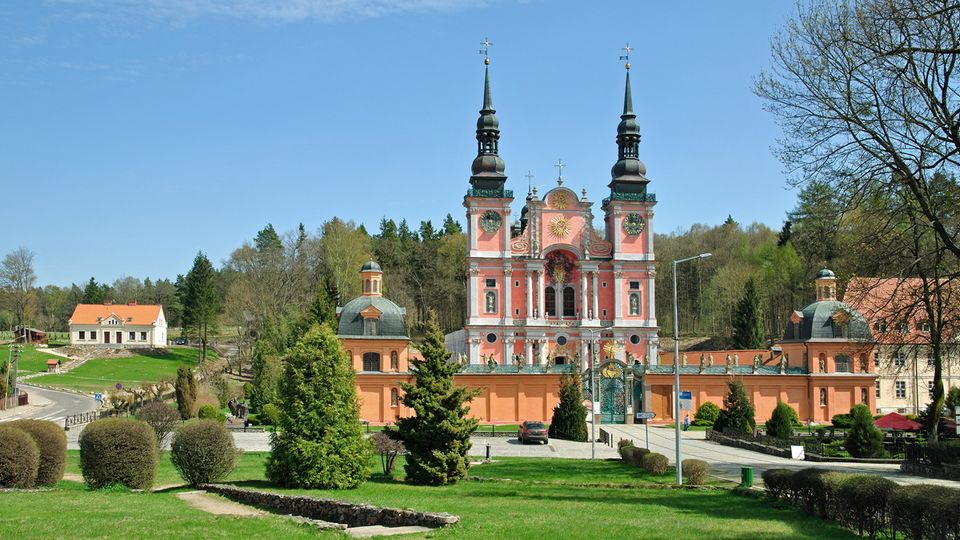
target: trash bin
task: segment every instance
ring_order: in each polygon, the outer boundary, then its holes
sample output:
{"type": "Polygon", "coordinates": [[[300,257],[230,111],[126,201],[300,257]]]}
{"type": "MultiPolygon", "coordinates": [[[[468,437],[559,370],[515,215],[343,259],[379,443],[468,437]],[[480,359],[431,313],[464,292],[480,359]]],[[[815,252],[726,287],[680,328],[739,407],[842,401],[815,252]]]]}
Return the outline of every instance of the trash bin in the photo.
{"type": "Polygon", "coordinates": [[[749,488],[752,487],[753,481],[753,471],[752,467],[741,467],[741,487],[749,488]]]}
{"type": "Polygon", "coordinates": [[[29,404],[29,397],[27,393],[21,391],[18,395],[18,406],[24,406],[29,404]]]}

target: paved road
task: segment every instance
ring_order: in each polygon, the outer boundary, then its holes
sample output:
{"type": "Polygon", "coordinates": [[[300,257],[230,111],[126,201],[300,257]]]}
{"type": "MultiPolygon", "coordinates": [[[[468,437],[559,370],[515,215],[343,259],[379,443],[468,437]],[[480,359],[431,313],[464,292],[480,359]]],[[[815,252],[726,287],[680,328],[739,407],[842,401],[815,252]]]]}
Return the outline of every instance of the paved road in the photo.
{"type": "Polygon", "coordinates": [[[0,414],[0,422],[23,418],[42,419],[62,423],[65,417],[91,411],[97,408],[97,404],[91,397],[73,393],[36,387],[21,383],[20,387],[29,394],[31,405],[15,408],[0,414]]]}

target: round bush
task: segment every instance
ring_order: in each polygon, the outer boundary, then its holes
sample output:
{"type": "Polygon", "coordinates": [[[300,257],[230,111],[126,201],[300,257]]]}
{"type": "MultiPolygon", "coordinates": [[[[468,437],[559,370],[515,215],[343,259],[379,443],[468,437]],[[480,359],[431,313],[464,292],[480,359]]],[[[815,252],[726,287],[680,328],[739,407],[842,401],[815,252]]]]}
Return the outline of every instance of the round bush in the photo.
{"type": "Polygon", "coordinates": [[[703,485],[710,467],[707,462],[697,459],[687,459],[682,461],[682,470],[683,474],[687,479],[687,484],[692,485],[703,485]]]}
{"type": "Polygon", "coordinates": [[[787,469],[778,469],[774,468],[765,470],[761,475],[768,495],[773,498],[787,500],[792,492],[792,479],[795,473],[791,470],[787,469]]]}
{"type": "Polygon", "coordinates": [[[52,485],[62,480],[65,467],[67,440],[64,430],[56,423],[50,421],[25,419],[15,421],[8,424],[29,434],[35,442],[39,450],[40,456],[36,485],[52,485]]]}
{"type": "Polygon", "coordinates": [[[719,406],[712,402],[707,401],[701,404],[695,412],[694,421],[694,425],[713,425],[718,420],[721,410],[719,406]]]}
{"type": "Polygon", "coordinates": [[[40,460],[40,451],[32,436],[23,430],[8,426],[0,425],[0,488],[32,488],[35,484],[37,477],[40,460]]]}
{"type": "Polygon", "coordinates": [[[217,406],[211,404],[207,404],[200,407],[198,411],[198,418],[202,419],[215,420],[219,422],[225,422],[226,417],[217,406]]]}
{"type": "Polygon", "coordinates": [[[174,433],[171,443],[171,460],[182,478],[193,486],[215,482],[224,478],[234,469],[238,454],[232,435],[226,427],[217,420],[203,419],[182,424],[174,433]]]}
{"type": "Polygon", "coordinates": [[[666,473],[668,466],[668,460],[666,456],[658,453],[648,453],[643,456],[642,461],[643,468],[648,472],[658,475],[666,473]]]}
{"type": "Polygon", "coordinates": [[[145,422],[129,418],[108,418],[95,421],[87,425],[81,433],[79,438],[81,471],[88,486],[96,488],[119,484],[134,489],[147,489],[152,485],[156,474],[158,458],[156,435],[151,427],[145,422]]]}

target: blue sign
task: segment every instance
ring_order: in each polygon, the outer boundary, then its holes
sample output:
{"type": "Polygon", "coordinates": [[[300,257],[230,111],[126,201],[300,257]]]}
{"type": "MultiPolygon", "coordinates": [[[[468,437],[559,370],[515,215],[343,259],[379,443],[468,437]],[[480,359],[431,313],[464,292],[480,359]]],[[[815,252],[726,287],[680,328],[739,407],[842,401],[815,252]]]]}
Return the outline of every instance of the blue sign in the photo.
{"type": "Polygon", "coordinates": [[[680,409],[683,410],[692,410],[692,391],[680,391],[679,393],[680,409]]]}
{"type": "Polygon", "coordinates": [[[679,394],[680,399],[683,400],[691,400],[692,398],[692,392],[690,391],[681,391],[679,394]]]}
{"type": "Polygon", "coordinates": [[[103,398],[101,393],[95,393],[94,396],[95,401],[99,402],[103,402],[102,401],[103,398]]]}

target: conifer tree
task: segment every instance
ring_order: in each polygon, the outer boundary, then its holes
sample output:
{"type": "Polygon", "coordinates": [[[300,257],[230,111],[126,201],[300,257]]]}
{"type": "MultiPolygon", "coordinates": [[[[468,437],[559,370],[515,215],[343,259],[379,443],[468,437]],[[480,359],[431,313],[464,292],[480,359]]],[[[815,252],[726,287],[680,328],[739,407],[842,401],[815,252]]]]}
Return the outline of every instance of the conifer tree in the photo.
{"type": "Polygon", "coordinates": [[[185,366],[178,367],[177,376],[175,382],[175,394],[178,410],[181,416],[185,420],[191,418],[193,414],[193,410],[197,395],[197,391],[196,382],[192,368],[185,366]]]}
{"type": "Polygon", "coordinates": [[[734,347],[741,349],[756,349],[764,347],[764,329],[759,297],[756,290],[755,281],[751,279],[747,281],[744,295],[735,308],[733,320],[733,335],[734,347]]]}
{"type": "Polygon", "coordinates": [[[220,295],[216,282],[216,272],[208,258],[200,251],[195,258],[193,266],[182,282],[179,293],[183,309],[183,326],[201,341],[199,362],[206,361],[207,346],[210,334],[216,331],[220,307],[220,295]]]}
{"type": "Polygon", "coordinates": [[[741,380],[734,379],[728,382],[728,394],[724,397],[723,406],[718,419],[714,426],[714,430],[722,432],[727,429],[743,433],[751,433],[755,427],[755,413],[741,380]]]}
{"type": "Polygon", "coordinates": [[[478,425],[478,420],[467,416],[469,409],[466,404],[476,395],[478,391],[454,386],[454,376],[460,367],[455,363],[447,361],[451,353],[445,347],[443,335],[439,328],[435,314],[431,313],[426,325],[426,337],[420,348],[422,359],[410,358],[415,379],[415,384],[400,383],[404,392],[403,403],[414,411],[415,415],[398,419],[396,431],[390,431],[391,436],[403,442],[407,451],[405,470],[407,480],[415,484],[438,485],[451,484],[466,476],[469,466],[467,455],[470,448],[470,436],[478,425]]]}
{"type": "Polygon", "coordinates": [[[852,425],[847,434],[844,442],[844,446],[851,456],[859,458],[867,458],[880,457],[883,453],[883,434],[875,425],[869,408],[862,404],[857,404],[849,411],[852,418],[852,425]]]}
{"type": "Polygon", "coordinates": [[[366,480],[371,448],[363,434],[359,418],[359,406],[356,394],[354,374],[348,358],[332,329],[324,324],[315,324],[285,356],[285,373],[280,385],[279,400],[280,417],[278,431],[271,435],[271,452],[266,465],[267,478],[281,486],[314,489],[340,489],[356,487],[366,480]]]}
{"type": "Polygon", "coordinates": [[[583,405],[583,398],[581,378],[579,373],[564,373],[561,378],[558,404],[554,409],[548,433],[549,437],[574,441],[583,442],[588,441],[587,424],[586,426],[587,407],[583,405]]]}
{"type": "Polygon", "coordinates": [[[768,436],[774,437],[782,439],[786,439],[792,436],[795,423],[798,423],[798,416],[793,407],[786,403],[779,401],[773,412],[771,417],[765,424],[766,432],[768,436]]]}

